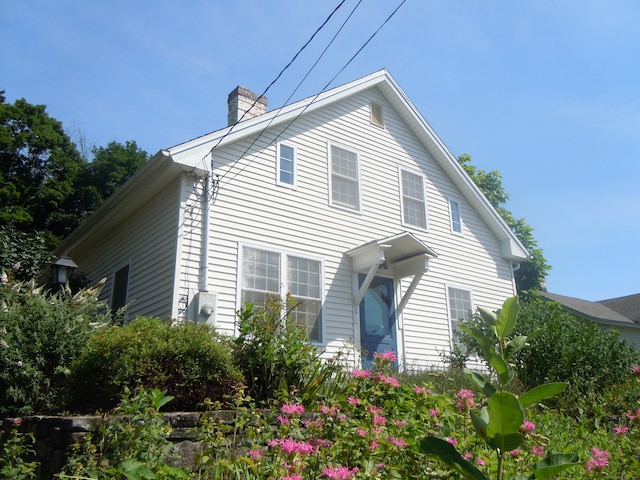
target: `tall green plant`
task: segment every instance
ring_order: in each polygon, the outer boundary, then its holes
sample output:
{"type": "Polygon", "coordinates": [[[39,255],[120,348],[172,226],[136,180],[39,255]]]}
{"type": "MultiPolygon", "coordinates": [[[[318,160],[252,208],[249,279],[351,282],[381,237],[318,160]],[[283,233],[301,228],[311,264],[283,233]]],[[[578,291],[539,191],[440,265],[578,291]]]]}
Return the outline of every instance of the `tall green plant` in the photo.
{"type": "Polygon", "coordinates": [[[65,408],[64,392],[68,382],[71,365],[81,354],[90,335],[100,326],[109,322],[110,318],[103,303],[98,300],[99,286],[82,290],[74,295],[67,289],[61,292],[51,293],[32,283],[13,282],[8,278],[0,287],[0,418],[5,417],[57,413],[65,408]]]}
{"type": "MultiPolygon", "coordinates": [[[[506,389],[514,378],[514,371],[510,361],[514,354],[526,346],[527,337],[523,335],[509,337],[516,325],[520,306],[518,297],[511,297],[505,301],[502,308],[498,314],[486,308],[478,308],[486,328],[462,324],[458,326],[480,344],[483,357],[495,374],[496,386],[482,374],[465,369],[465,373],[481,390],[487,398],[486,403],[479,412],[470,412],[472,423],[477,433],[494,452],[497,458],[497,479],[502,480],[504,473],[504,462],[508,453],[521,446],[524,440],[522,431],[525,418],[525,409],[545,399],[561,393],[568,385],[563,382],[549,383],[537,386],[518,397],[506,389]]],[[[472,479],[486,479],[484,474],[460,455],[452,444],[436,437],[426,437],[421,440],[420,447],[423,453],[437,457],[455,470],[472,479]]],[[[534,465],[532,476],[520,475],[515,479],[547,479],[553,477],[559,472],[576,464],[579,456],[573,454],[551,454],[534,465]]]]}

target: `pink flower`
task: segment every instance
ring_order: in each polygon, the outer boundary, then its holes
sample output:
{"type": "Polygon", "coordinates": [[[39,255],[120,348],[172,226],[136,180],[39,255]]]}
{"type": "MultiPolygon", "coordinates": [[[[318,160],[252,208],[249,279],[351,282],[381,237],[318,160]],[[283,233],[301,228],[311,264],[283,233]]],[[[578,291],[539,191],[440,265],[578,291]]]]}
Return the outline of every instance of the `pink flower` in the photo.
{"type": "Polygon", "coordinates": [[[634,365],[631,367],[631,371],[634,375],[639,376],[640,376],[640,366],[636,365],[634,365]]]}
{"type": "Polygon", "coordinates": [[[12,424],[15,426],[19,426],[23,423],[23,419],[21,418],[16,418],[12,419],[12,424]]]}
{"type": "Polygon", "coordinates": [[[281,407],[280,411],[283,413],[290,415],[300,414],[304,413],[305,410],[303,405],[299,404],[285,404],[281,407]]]}
{"type": "Polygon", "coordinates": [[[373,375],[371,371],[369,370],[365,370],[357,369],[352,371],[352,376],[359,379],[371,378],[373,375]]]}
{"type": "Polygon", "coordinates": [[[473,458],[473,454],[470,452],[468,452],[463,455],[463,458],[467,460],[471,460],[473,458]]]}
{"type": "Polygon", "coordinates": [[[522,427],[521,425],[520,431],[523,433],[529,433],[534,432],[532,431],[536,429],[535,424],[529,421],[524,421],[522,427]]]}
{"type": "Polygon", "coordinates": [[[322,471],[322,475],[330,479],[335,480],[348,480],[354,476],[359,470],[356,466],[351,470],[347,467],[343,466],[337,467],[330,466],[322,471]]]}
{"type": "Polygon", "coordinates": [[[544,457],[545,455],[544,447],[543,446],[533,445],[531,448],[531,453],[534,455],[536,455],[544,457]]]}
{"type": "Polygon", "coordinates": [[[617,436],[621,436],[628,432],[629,428],[630,427],[624,426],[617,426],[612,428],[617,436]]]}
{"type": "Polygon", "coordinates": [[[337,407],[329,407],[325,405],[322,405],[320,409],[320,412],[325,415],[329,415],[332,416],[336,414],[337,412],[337,407]]]}
{"type": "Polygon", "coordinates": [[[378,381],[389,386],[396,387],[400,387],[400,384],[397,378],[388,376],[383,374],[378,374],[377,377],[378,381]]]}
{"type": "Polygon", "coordinates": [[[437,409],[433,408],[429,410],[429,413],[431,416],[438,417],[440,413],[437,409]]]}
{"type": "Polygon", "coordinates": [[[371,451],[373,451],[379,447],[381,445],[376,440],[372,440],[369,447],[371,451]]]}
{"type": "Polygon", "coordinates": [[[350,395],[347,399],[347,402],[351,405],[359,405],[361,404],[361,400],[358,398],[351,396],[350,395]]]}
{"type": "Polygon", "coordinates": [[[396,362],[397,360],[397,356],[395,352],[393,351],[387,351],[382,353],[374,352],[374,358],[377,358],[391,362],[396,362]]]}
{"type": "Polygon", "coordinates": [[[375,415],[381,414],[383,411],[383,409],[381,407],[369,406],[368,409],[369,412],[375,415]]]}
{"type": "Polygon", "coordinates": [[[281,425],[290,425],[290,421],[289,418],[283,417],[279,415],[278,414],[277,418],[281,425]]]}
{"type": "Polygon", "coordinates": [[[519,449],[515,449],[508,452],[512,457],[518,456],[521,452],[521,450],[519,449]]]}
{"type": "Polygon", "coordinates": [[[482,466],[486,465],[486,461],[484,459],[480,458],[478,458],[476,462],[477,465],[482,466]]]}
{"type": "Polygon", "coordinates": [[[373,419],[373,425],[385,425],[387,421],[385,417],[380,415],[375,415],[373,419]]]}
{"type": "Polygon", "coordinates": [[[433,392],[432,389],[431,389],[424,387],[415,386],[414,385],[413,390],[416,394],[422,395],[428,395],[432,393],[433,392]]]}
{"type": "Polygon", "coordinates": [[[302,480],[303,477],[300,475],[292,475],[290,476],[282,477],[282,480],[302,480]]]}
{"type": "Polygon", "coordinates": [[[254,460],[257,460],[261,458],[261,452],[258,450],[248,450],[247,453],[248,457],[254,460]]]}
{"type": "Polygon", "coordinates": [[[451,437],[446,437],[445,440],[452,445],[456,446],[458,443],[458,442],[455,438],[451,437]]]}
{"type": "Polygon", "coordinates": [[[474,399],[474,395],[473,391],[466,389],[460,389],[457,393],[458,400],[456,405],[457,405],[459,411],[461,412],[469,410],[475,408],[476,406],[474,399]]]}
{"type": "Polygon", "coordinates": [[[394,426],[399,427],[407,426],[408,424],[409,423],[405,420],[395,420],[392,422],[394,426]]]}
{"type": "Polygon", "coordinates": [[[600,471],[609,465],[608,458],[609,460],[610,454],[608,451],[601,451],[596,447],[592,447],[592,457],[587,461],[586,466],[587,471],[600,471]]]}
{"type": "Polygon", "coordinates": [[[279,446],[284,453],[291,454],[297,453],[304,454],[308,454],[312,453],[316,451],[316,447],[308,443],[304,442],[299,442],[292,439],[275,439],[269,441],[268,444],[269,446],[274,447],[279,446]]]}
{"type": "Polygon", "coordinates": [[[408,446],[408,444],[404,439],[392,437],[387,437],[387,441],[399,448],[403,448],[408,446]]]}
{"type": "Polygon", "coordinates": [[[356,430],[356,433],[360,436],[365,437],[367,436],[369,432],[367,430],[361,429],[360,428],[356,430]]]}

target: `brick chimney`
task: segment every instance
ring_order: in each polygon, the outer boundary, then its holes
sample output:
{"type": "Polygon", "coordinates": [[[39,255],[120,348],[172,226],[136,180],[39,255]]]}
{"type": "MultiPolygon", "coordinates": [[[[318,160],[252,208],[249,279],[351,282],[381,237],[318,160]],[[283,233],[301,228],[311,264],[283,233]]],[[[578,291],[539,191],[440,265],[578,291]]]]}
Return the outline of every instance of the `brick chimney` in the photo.
{"type": "Polygon", "coordinates": [[[267,97],[264,96],[260,98],[257,94],[242,86],[238,86],[228,95],[228,126],[235,124],[244,115],[243,121],[252,118],[267,112],[267,97]],[[255,101],[255,106],[251,107],[255,101]]]}

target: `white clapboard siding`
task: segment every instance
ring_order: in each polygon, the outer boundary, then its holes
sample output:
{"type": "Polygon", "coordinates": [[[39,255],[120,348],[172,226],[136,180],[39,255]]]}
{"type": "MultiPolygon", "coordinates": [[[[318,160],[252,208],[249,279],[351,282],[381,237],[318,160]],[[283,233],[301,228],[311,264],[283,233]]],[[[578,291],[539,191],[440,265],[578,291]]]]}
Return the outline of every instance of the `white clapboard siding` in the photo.
{"type": "Polygon", "coordinates": [[[93,239],[90,248],[74,251],[74,261],[82,267],[82,272],[89,272],[88,280],[91,284],[106,277],[107,281],[102,290],[101,299],[109,302],[111,298],[114,272],[130,263],[127,318],[133,318],[138,315],[155,316],[163,318],[171,318],[172,312],[175,253],[178,217],[178,191],[179,183],[176,181],[130,216],[114,230],[105,235],[93,239]]]}
{"type": "Polygon", "coordinates": [[[441,363],[440,353],[448,350],[451,342],[446,297],[446,284],[472,289],[474,302],[497,309],[505,298],[513,294],[513,285],[509,262],[502,258],[499,241],[424,147],[375,87],[302,116],[285,133],[279,125],[267,130],[256,142],[252,136],[214,150],[214,172],[221,177],[219,194],[211,209],[209,290],[218,293],[217,329],[233,334],[236,309],[240,307],[237,296],[239,244],[249,244],[324,259],[324,344],[329,356],[352,344],[356,337],[352,291],[353,273],[345,252],[366,242],[409,230],[438,253],[403,314],[404,353],[407,365],[428,365],[441,363]],[[328,144],[335,144],[355,151],[359,154],[362,207],[360,212],[329,206],[328,184],[328,144]],[[427,231],[402,225],[398,166],[424,173],[429,223],[427,231]],[[296,190],[276,185],[276,141],[296,147],[297,175],[296,190]],[[462,236],[451,234],[448,205],[450,195],[460,202],[464,231],[462,236]],[[384,106],[385,129],[370,124],[369,107],[371,99],[384,106]]]}

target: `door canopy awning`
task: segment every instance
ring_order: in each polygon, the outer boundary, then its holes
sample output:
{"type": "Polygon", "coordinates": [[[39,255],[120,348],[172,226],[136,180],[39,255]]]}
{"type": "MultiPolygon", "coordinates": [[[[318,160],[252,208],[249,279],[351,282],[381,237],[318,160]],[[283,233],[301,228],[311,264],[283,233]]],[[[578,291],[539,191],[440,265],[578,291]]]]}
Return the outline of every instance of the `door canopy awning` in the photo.
{"type": "Polygon", "coordinates": [[[366,274],[365,280],[354,295],[354,306],[359,305],[373,278],[377,274],[399,279],[411,276],[415,277],[401,302],[399,310],[403,308],[413,291],[424,274],[428,269],[428,262],[430,258],[434,258],[438,256],[435,251],[422,242],[409,232],[403,232],[384,239],[371,241],[346,252],[347,256],[351,257],[354,272],[366,274]]]}

